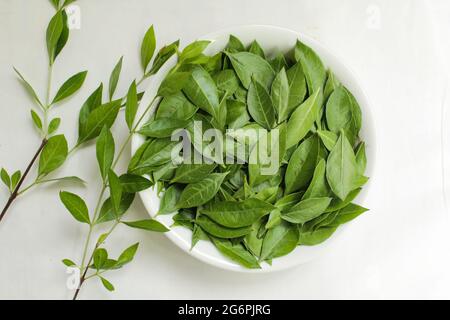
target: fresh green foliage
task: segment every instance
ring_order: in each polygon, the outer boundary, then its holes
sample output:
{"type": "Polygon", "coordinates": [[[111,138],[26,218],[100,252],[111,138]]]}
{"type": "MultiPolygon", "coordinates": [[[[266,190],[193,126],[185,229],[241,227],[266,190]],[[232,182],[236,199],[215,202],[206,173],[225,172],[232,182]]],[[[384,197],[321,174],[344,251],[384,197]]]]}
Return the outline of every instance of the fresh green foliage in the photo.
{"type": "Polygon", "coordinates": [[[78,196],[72,193],[68,192],[60,192],[60,198],[64,205],[74,218],[80,222],[90,224],[90,221],[88,209],[84,201],[78,196]]]}
{"type": "Polygon", "coordinates": [[[64,135],[57,135],[50,138],[43,149],[40,155],[38,173],[40,177],[44,176],[50,173],[60,167],[65,161],[67,157],[68,153],[68,147],[67,142],[64,135]]]}
{"type": "Polygon", "coordinates": [[[145,73],[152,58],[154,54],[156,47],[156,39],[153,24],[148,30],[145,35],[141,46],[141,62],[144,72],[145,73]]]}
{"type": "Polygon", "coordinates": [[[123,61],[123,57],[121,57],[114,68],[110,76],[109,83],[109,98],[110,102],[112,100],[117,87],[121,72],[122,68],[123,61]]]}
{"type": "MultiPolygon", "coordinates": [[[[33,156],[22,176],[22,171],[15,171],[11,177],[8,186],[11,194],[9,199],[2,211],[1,220],[9,209],[11,204],[21,195],[35,186],[41,184],[60,181],[78,182],[82,179],[72,177],[52,178],[47,176],[63,165],[67,158],[69,153],[67,141],[63,135],[55,135],[60,125],[61,121],[60,117],[51,117],[50,111],[54,105],[71,96],[81,88],[87,75],[86,71],[77,73],[62,84],[53,98],[51,97],[52,91],[52,78],[54,61],[62,51],[69,39],[69,35],[68,18],[64,8],[76,0],[49,0],[56,11],[48,24],[46,32],[46,42],[49,60],[48,63],[48,79],[46,89],[46,99],[42,100],[30,82],[14,67],[14,70],[19,80],[38,108],[32,109],[31,114],[32,121],[38,132],[41,139],[40,145],[36,152],[33,156]],[[28,175],[33,173],[32,168],[37,160],[39,163],[37,173],[33,181],[27,185],[22,185],[27,182],[28,175]]],[[[4,181],[7,177],[3,174],[2,177],[4,181]]]]}
{"type": "Polygon", "coordinates": [[[133,81],[129,88],[127,95],[127,98],[125,112],[125,116],[127,125],[130,131],[132,130],[136,115],[138,106],[138,101],[137,86],[135,81],[133,81]]]}
{"type": "Polygon", "coordinates": [[[83,72],[78,73],[69,78],[61,87],[56,94],[52,102],[52,104],[58,103],[62,100],[67,98],[74,94],[74,93],[80,89],[87,75],[87,71],[83,71],[83,72]]]}
{"type": "MultiPolygon", "coordinates": [[[[124,221],[125,217],[135,198],[135,194],[154,186],[154,182],[131,171],[118,175],[115,167],[123,155],[128,143],[142,121],[143,117],[136,119],[137,112],[142,94],[138,94],[138,86],[147,78],[158,71],[161,67],[177,50],[177,42],[165,47],[160,50],[153,63],[150,63],[157,47],[153,25],[147,32],[141,46],[141,62],[144,70],[141,80],[132,82],[125,97],[113,100],[122,69],[123,57],[115,66],[110,76],[108,93],[109,101],[103,102],[103,85],[101,84],[91,93],[82,106],[79,115],[79,135],[76,147],[96,138],[96,154],[102,185],[96,205],[91,212],[84,201],[77,195],[67,192],[61,192],[60,197],[65,207],[77,221],[90,225],[80,264],[67,259],[63,260],[64,265],[79,267],[81,276],[80,281],[81,285],[90,278],[97,277],[108,291],[113,291],[114,287],[104,276],[104,272],[118,269],[132,261],[138,248],[138,244],[134,244],[122,252],[117,260],[108,257],[108,250],[103,246],[118,225],[124,225],[132,228],[157,232],[166,232],[170,230],[156,219],[146,219],[134,221],[124,221]],[[120,110],[125,105],[124,119],[128,128],[128,136],[123,145],[117,148],[111,129],[117,118],[120,110]],[[91,253],[88,252],[95,229],[100,224],[110,229],[99,236],[91,253]]],[[[170,158],[170,151],[173,144],[166,145],[170,139],[165,139],[163,144],[159,141],[147,149],[141,148],[142,152],[133,158],[129,166],[136,171],[165,164],[170,158]],[[145,161],[139,164],[135,158],[145,157],[145,161]]],[[[43,175],[55,169],[67,153],[67,144],[63,144],[62,136],[54,136],[49,139],[42,153],[40,163],[40,171],[43,175]]],[[[58,92],[54,100],[56,103],[72,94],[84,78],[85,74],[78,74],[67,81],[58,92]]],[[[156,122],[140,130],[150,136],[165,136],[167,121],[160,117],[156,122]]],[[[167,90],[163,87],[159,90],[160,95],[169,97],[174,93],[178,93],[184,85],[178,84],[183,79],[179,77],[172,81],[167,81],[167,90]],[[180,85],[177,90],[173,90],[173,86],[180,85]]],[[[185,81],[192,74],[178,71],[177,76],[183,73],[185,81]]],[[[152,108],[154,101],[145,108],[144,115],[152,108]]],[[[168,200],[167,207],[172,206],[173,200],[168,200]]],[[[171,122],[178,120],[170,117],[171,122]]],[[[181,124],[177,121],[175,127],[181,124]]],[[[78,295],[77,289],[74,298],[78,295]]]]}
{"type": "MultiPolygon", "coordinates": [[[[299,245],[312,245],[321,243],[330,237],[340,225],[353,219],[368,210],[352,203],[368,179],[364,174],[367,162],[366,145],[360,140],[361,112],[355,98],[324,65],[317,54],[305,44],[298,42],[294,49],[295,62],[285,58],[283,53],[268,54],[255,40],[246,47],[237,37],[231,35],[229,42],[223,51],[211,56],[204,55],[209,41],[194,41],[180,52],[178,62],[159,87],[159,95],[163,97],[156,108],[155,115],[140,127],[138,132],[147,138],[131,160],[128,174],[138,175],[145,174],[162,192],[159,215],[173,214],[174,227],[185,227],[192,231],[192,247],[202,240],[211,241],[222,254],[246,268],[260,268],[260,263],[272,263],[273,259],[289,254],[299,245]],[[240,158],[228,149],[219,151],[213,155],[210,147],[191,138],[194,133],[203,133],[208,129],[219,129],[232,148],[245,147],[247,154],[240,158]],[[264,158],[260,154],[260,148],[266,149],[268,156],[278,153],[279,158],[274,171],[269,174],[264,173],[264,158]],[[191,135],[190,150],[181,149],[179,141],[171,141],[170,136],[182,128],[191,135]],[[253,129],[266,133],[268,138],[266,143],[258,136],[248,135],[253,129]],[[185,161],[199,155],[203,156],[203,163],[185,161]],[[172,162],[171,154],[182,155],[181,161],[172,162]],[[242,129],[233,132],[227,129],[242,129]]],[[[126,224],[136,228],[153,229],[153,221],[138,221],[126,224]]]]}
{"type": "Polygon", "coordinates": [[[96,153],[97,159],[99,166],[101,175],[104,181],[106,181],[108,173],[112,165],[114,159],[115,151],[115,146],[114,139],[110,131],[107,127],[104,127],[101,132],[96,144],[96,153]]]}

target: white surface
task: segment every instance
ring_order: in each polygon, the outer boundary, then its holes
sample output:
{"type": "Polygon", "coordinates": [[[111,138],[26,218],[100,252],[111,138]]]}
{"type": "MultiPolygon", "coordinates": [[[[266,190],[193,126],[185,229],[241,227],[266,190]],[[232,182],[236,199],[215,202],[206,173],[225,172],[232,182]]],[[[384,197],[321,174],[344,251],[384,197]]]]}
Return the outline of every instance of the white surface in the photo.
{"type": "MultiPolygon", "coordinates": [[[[275,298],[450,298],[448,215],[444,203],[442,159],[449,159],[441,148],[441,115],[445,106],[446,69],[442,59],[449,48],[448,17],[450,3],[443,1],[380,1],[355,0],[337,1],[281,1],[256,0],[240,1],[176,0],[159,2],[143,0],[78,0],[81,11],[81,30],[76,30],[56,65],[55,80],[59,83],[75,72],[85,68],[91,71],[82,92],[54,112],[63,116],[62,130],[73,144],[76,138],[76,120],[80,104],[99,81],[107,81],[110,71],[119,57],[125,55],[124,74],[117,91],[124,93],[130,80],[139,76],[138,47],[142,36],[149,24],[155,24],[160,44],[179,38],[186,43],[206,33],[234,25],[258,23],[278,25],[308,34],[336,51],[355,72],[374,106],[373,114],[377,128],[377,175],[373,177],[367,204],[372,210],[359,218],[334,246],[334,250],[319,260],[281,273],[257,275],[231,273],[208,266],[183,253],[162,235],[145,233],[120,227],[108,243],[113,255],[134,242],[141,241],[141,246],[134,262],[122,270],[110,273],[108,277],[116,286],[116,293],[107,293],[95,279],[82,290],[80,298],[275,298]]],[[[0,228],[0,298],[69,298],[73,293],[66,289],[66,272],[59,260],[66,257],[79,260],[86,228],[72,221],[58,200],[58,185],[32,191],[14,205],[0,228]]],[[[42,93],[46,80],[46,57],[44,31],[52,10],[45,0],[1,0],[0,5],[0,102],[0,165],[10,169],[23,168],[38,144],[29,117],[30,102],[14,77],[11,66],[15,64],[42,93]]],[[[88,189],[65,188],[79,193],[91,204],[96,200],[99,182],[93,147],[88,147],[75,154],[60,174],[79,174],[89,182],[88,189]]],[[[131,216],[144,218],[147,214],[138,200],[132,210],[131,216]]],[[[125,129],[123,121],[113,129],[123,140],[125,129]]],[[[7,193],[1,192],[0,203],[5,201],[7,193]]]]}
{"type": "MultiPolygon", "coordinates": [[[[228,43],[230,34],[239,38],[248,47],[255,38],[264,50],[267,57],[272,58],[281,51],[286,54],[291,51],[298,39],[312,48],[321,58],[326,67],[333,71],[337,79],[351,91],[359,103],[362,111],[364,127],[359,135],[366,144],[366,153],[368,160],[368,166],[365,174],[370,177],[374,175],[373,169],[376,162],[376,143],[373,120],[371,114],[371,106],[358,81],[352,73],[329,48],[325,48],[322,44],[307,36],[284,28],[264,25],[251,25],[224,29],[201,37],[211,42],[204,54],[212,56],[223,50],[228,43]]],[[[210,241],[201,241],[192,249],[192,232],[185,228],[175,228],[164,234],[183,250],[195,257],[209,264],[228,270],[250,273],[261,273],[279,271],[294,267],[311,261],[319,257],[328,250],[333,250],[332,246],[343,230],[349,230],[347,226],[338,230],[331,239],[319,245],[299,247],[288,255],[275,259],[272,264],[261,263],[261,269],[251,269],[243,267],[220,253],[210,241]]],[[[137,115],[137,120],[143,115],[147,107],[155,97],[160,84],[169,72],[176,65],[177,60],[174,55],[166,64],[155,77],[149,81],[148,88],[142,100],[137,115]]],[[[171,226],[173,222],[172,215],[163,215],[156,217],[160,204],[160,197],[156,187],[139,192],[142,203],[151,216],[156,218],[166,226],[171,226]]],[[[144,136],[136,134],[132,140],[131,155],[133,155],[146,140],[144,136]]],[[[365,207],[364,198],[370,191],[370,181],[354,201],[365,207]]],[[[141,126],[154,115],[156,104],[146,114],[141,126]]]]}

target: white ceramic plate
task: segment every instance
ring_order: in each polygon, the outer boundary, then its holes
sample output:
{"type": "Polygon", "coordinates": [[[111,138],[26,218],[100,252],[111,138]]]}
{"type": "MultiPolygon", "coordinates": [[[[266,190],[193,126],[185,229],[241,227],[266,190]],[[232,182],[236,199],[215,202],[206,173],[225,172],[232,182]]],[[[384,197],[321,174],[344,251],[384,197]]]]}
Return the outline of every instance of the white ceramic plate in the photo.
{"type": "MultiPolygon", "coordinates": [[[[329,50],[315,40],[303,34],[282,28],[271,26],[252,25],[231,28],[213,33],[200,38],[212,41],[205,53],[209,55],[213,55],[221,50],[226,46],[230,33],[241,39],[246,46],[256,39],[269,57],[280,51],[287,52],[293,48],[298,38],[317,52],[326,66],[330,68],[341,82],[352,92],[361,106],[363,117],[363,127],[361,133],[362,140],[366,141],[368,162],[367,175],[372,177],[376,149],[374,132],[369,102],[351,71],[329,50]]],[[[209,264],[225,269],[241,272],[250,272],[257,273],[281,270],[305,263],[312,260],[332,245],[333,241],[345,230],[352,229],[345,226],[340,228],[332,237],[320,245],[309,247],[299,247],[292,253],[284,257],[274,259],[272,267],[263,262],[262,269],[247,269],[222,256],[209,241],[200,241],[195,248],[191,251],[191,231],[182,227],[175,227],[165,235],[183,250],[195,257],[209,264]]],[[[157,75],[152,78],[143,98],[138,113],[138,118],[155,96],[157,89],[167,73],[176,63],[176,57],[172,57],[163,67],[157,75]]],[[[154,189],[149,189],[140,193],[142,201],[149,214],[154,217],[159,208],[160,201],[154,189]]],[[[135,134],[132,141],[132,155],[145,142],[144,137],[135,134]]],[[[172,215],[157,216],[159,221],[169,227],[173,224],[172,215]]],[[[370,186],[370,181],[355,201],[364,206],[364,198],[370,186]]],[[[155,111],[151,110],[147,116],[147,118],[155,111]]]]}

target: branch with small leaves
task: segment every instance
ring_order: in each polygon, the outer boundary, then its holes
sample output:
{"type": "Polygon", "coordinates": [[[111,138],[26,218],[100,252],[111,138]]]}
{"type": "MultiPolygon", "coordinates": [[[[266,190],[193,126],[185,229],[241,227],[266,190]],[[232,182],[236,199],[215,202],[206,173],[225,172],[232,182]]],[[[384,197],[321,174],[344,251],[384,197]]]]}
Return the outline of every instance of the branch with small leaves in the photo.
{"type": "Polygon", "coordinates": [[[69,259],[62,260],[66,266],[79,268],[80,274],[79,286],[74,295],[73,299],[77,299],[80,289],[87,280],[94,278],[98,278],[106,289],[113,291],[115,287],[104,277],[104,273],[121,268],[126,264],[132,261],[139,245],[134,244],[123,251],[121,255],[116,259],[109,258],[107,250],[104,246],[105,242],[119,225],[150,231],[165,232],[170,230],[159,222],[153,219],[149,219],[137,221],[125,221],[124,216],[130,207],[135,198],[135,194],[151,187],[153,182],[139,175],[127,173],[118,176],[114,171],[132,137],[136,132],[144,118],[152,109],[157,100],[158,96],[147,106],[142,116],[137,119],[137,112],[142,94],[138,94],[138,87],[144,80],[157,73],[167,60],[178,52],[178,41],[162,48],[150,64],[154,55],[156,47],[156,40],[153,25],[146,33],[141,46],[141,59],[143,70],[143,75],[140,80],[132,82],[125,97],[120,99],[114,100],[115,93],[121,73],[123,62],[122,56],[112,71],[109,81],[108,102],[102,105],[103,88],[102,84],[93,92],[80,110],[79,121],[79,137],[77,145],[96,138],[96,153],[102,185],[94,210],[90,213],[88,207],[83,199],[77,195],[63,190],[60,194],[60,198],[65,207],[77,221],[88,225],[88,231],[81,258],[81,262],[77,264],[69,259]],[[119,110],[125,106],[125,119],[128,129],[128,136],[116,154],[116,147],[114,137],[110,130],[118,115],[119,110]],[[108,223],[110,224],[108,232],[100,235],[95,244],[91,243],[96,227],[108,223]],[[105,197],[108,192],[110,197],[105,197]]]}
{"type": "Polygon", "coordinates": [[[1,179],[8,189],[11,194],[0,215],[0,223],[13,202],[21,195],[35,186],[40,184],[58,181],[67,181],[84,182],[76,177],[50,178],[47,176],[63,165],[69,155],[68,146],[66,139],[63,134],[55,135],[61,123],[61,119],[57,117],[50,119],[50,112],[54,106],[61,104],[62,102],[76,93],[82,86],[87,75],[87,71],[80,72],[72,76],[62,84],[54,96],[52,96],[52,84],[53,67],[56,59],[62,51],[66,44],[69,38],[69,29],[67,23],[68,18],[64,8],[76,0],[68,0],[64,1],[54,0],[50,0],[56,10],[55,14],[51,19],[48,25],[46,33],[46,43],[48,54],[48,77],[46,95],[45,100],[41,99],[33,87],[17,68],[13,68],[20,81],[33,100],[35,107],[30,111],[32,121],[40,136],[41,142],[23,174],[20,170],[16,171],[10,176],[6,169],[1,169],[1,179]],[[38,171],[35,180],[29,185],[22,188],[23,184],[28,176],[37,160],[38,160],[38,171]]]}

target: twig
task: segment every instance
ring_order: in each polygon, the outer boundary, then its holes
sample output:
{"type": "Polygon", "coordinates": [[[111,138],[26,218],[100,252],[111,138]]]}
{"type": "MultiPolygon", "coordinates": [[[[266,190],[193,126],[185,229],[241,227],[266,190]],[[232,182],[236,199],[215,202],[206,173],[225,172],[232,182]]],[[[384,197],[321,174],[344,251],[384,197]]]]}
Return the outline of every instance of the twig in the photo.
{"type": "Polygon", "coordinates": [[[32,159],[18,183],[14,190],[10,196],[0,216],[0,222],[1,222],[14,200],[18,197],[19,193],[19,191],[24,181],[36,160],[40,154],[47,143],[47,139],[44,138],[39,148],[35,154],[32,159]]]}

